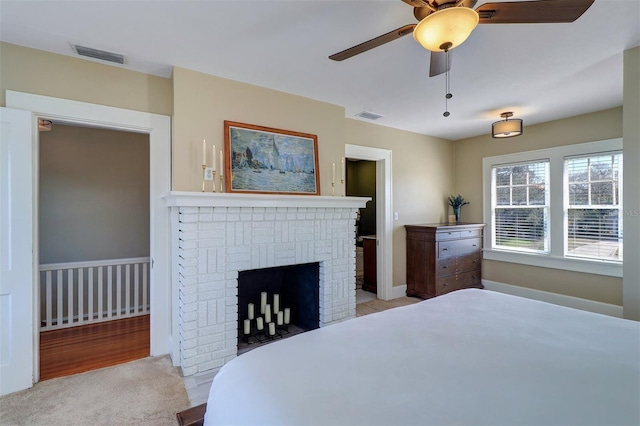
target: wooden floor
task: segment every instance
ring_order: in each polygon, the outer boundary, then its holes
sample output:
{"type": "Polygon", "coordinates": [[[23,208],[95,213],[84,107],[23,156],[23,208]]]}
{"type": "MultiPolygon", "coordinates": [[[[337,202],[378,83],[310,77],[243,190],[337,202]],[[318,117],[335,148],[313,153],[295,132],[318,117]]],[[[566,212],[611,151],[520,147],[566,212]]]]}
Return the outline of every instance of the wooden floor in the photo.
{"type": "Polygon", "coordinates": [[[131,361],[149,356],[150,352],[150,315],[144,315],[129,318],[57,330],[48,331],[40,333],[40,381],[74,374],[131,361]]]}

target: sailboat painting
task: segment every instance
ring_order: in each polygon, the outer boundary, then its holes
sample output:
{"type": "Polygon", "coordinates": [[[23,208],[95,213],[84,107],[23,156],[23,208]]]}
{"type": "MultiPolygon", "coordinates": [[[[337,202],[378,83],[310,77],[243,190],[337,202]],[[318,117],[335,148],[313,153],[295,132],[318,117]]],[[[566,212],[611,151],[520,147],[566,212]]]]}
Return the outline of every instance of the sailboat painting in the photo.
{"type": "Polygon", "coordinates": [[[224,121],[225,141],[225,171],[227,192],[320,195],[318,167],[317,135],[308,134],[229,121],[224,121]]]}

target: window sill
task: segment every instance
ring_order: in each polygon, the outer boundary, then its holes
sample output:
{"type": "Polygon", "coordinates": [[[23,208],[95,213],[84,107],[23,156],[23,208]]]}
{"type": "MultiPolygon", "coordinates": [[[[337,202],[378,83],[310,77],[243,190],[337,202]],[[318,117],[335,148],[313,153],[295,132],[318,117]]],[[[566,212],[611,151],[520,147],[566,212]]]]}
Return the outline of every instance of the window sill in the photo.
{"type": "Polygon", "coordinates": [[[504,251],[500,250],[483,249],[483,259],[505,262],[523,264],[533,266],[556,269],[607,276],[619,277],[623,277],[623,267],[622,263],[593,260],[586,260],[556,257],[549,255],[518,253],[504,251]]]}

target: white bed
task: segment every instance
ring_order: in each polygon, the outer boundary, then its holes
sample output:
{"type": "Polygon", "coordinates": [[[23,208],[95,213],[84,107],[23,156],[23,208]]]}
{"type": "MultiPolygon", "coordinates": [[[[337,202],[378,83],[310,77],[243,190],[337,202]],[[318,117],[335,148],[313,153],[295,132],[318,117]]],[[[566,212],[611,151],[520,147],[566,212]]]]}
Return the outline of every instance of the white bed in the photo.
{"type": "Polygon", "coordinates": [[[640,425],[640,323],[576,310],[484,290],[469,289],[455,292],[412,305],[362,317],[312,331],[256,349],[240,356],[225,365],[214,379],[208,400],[205,425],[241,424],[250,425],[282,424],[297,425],[513,425],[521,424],[542,425],[640,425]]]}

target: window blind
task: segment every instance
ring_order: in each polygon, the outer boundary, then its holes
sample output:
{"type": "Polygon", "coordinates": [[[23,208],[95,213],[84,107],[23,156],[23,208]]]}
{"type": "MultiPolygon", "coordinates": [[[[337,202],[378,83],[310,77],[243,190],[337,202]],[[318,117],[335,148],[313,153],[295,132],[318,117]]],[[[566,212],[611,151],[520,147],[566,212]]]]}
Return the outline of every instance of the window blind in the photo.
{"type": "Polygon", "coordinates": [[[492,166],[492,215],[493,227],[492,244],[494,248],[517,251],[549,253],[549,245],[548,226],[549,220],[549,160],[528,163],[492,166]]]}
{"type": "Polygon", "coordinates": [[[623,249],[622,227],[623,222],[621,194],[622,180],[622,152],[609,153],[566,158],[564,163],[565,181],[564,193],[565,205],[565,255],[569,257],[589,258],[613,261],[622,261],[623,249]]]}

